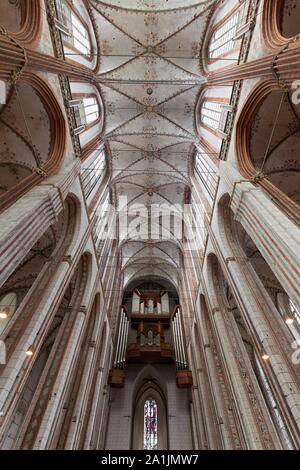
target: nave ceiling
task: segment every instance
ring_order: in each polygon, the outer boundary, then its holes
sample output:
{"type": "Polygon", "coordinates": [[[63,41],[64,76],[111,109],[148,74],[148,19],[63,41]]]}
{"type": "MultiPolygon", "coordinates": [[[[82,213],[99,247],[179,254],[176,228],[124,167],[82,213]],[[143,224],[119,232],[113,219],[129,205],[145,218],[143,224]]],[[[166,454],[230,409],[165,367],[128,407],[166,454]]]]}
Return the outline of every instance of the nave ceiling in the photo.
{"type": "MultiPolygon", "coordinates": [[[[215,1],[186,1],[172,0],[168,2],[155,0],[147,1],[105,1],[91,0],[93,14],[98,28],[101,56],[101,63],[98,78],[105,109],[104,140],[109,150],[112,165],[111,186],[119,206],[122,197],[126,196],[129,204],[142,204],[148,207],[152,204],[177,204],[180,208],[189,201],[190,172],[195,142],[198,140],[195,127],[195,107],[205,79],[201,71],[201,48],[215,1]]],[[[164,278],[177,285],[181,256],[181,245],[175,241],[138,240],[130,237],[122,246],[124,284],[143,276],[164,278]]],[[[145,232],[148,232],[148,218],[144,217],[145,232]]]]}

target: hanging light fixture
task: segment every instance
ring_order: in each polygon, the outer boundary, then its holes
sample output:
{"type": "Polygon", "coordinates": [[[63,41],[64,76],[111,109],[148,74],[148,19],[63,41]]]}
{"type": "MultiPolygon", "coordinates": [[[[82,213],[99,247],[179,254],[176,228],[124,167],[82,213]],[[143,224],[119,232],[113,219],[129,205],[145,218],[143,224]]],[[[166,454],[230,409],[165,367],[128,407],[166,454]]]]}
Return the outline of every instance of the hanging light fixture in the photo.
{"type": "Polygon", "coordinates": [[[32,345],[26,350],[26,355],[28,356],[32,356],[34,352],[34,349],[32,345]]]}
{"type": "Polygon", "coordinates": [[[287,325],[290,325],[294,323],[294,319],[290,314],[286,314],[284,317],[284,320],[287,325]]]}
{"type": "Polygon", "coordinates": [[[7,313],[4,309],[3,311],[0,311],[0,319],[7,319],[8,317],[7,313]]]}
{"type": "Polygon", "coordinates": [[[262,351],[261,356],[264,361],[265,361],[269,360],[270,356],[265,352],[267,351],[262,351]]]}

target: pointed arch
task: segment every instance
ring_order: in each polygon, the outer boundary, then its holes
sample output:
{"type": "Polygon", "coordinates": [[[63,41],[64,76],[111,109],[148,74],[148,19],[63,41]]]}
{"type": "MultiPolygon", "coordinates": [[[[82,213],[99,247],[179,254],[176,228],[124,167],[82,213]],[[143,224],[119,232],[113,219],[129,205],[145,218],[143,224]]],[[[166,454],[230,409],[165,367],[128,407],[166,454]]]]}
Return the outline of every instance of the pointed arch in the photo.
{"type": "MultiPolygon", "coordinates": [[[[281,99],[277,95],[284,92],[278,89],[277,84],[273,81],[265,81],[259,83],[252,91],[241,112],[237,121],[235,142],[236,146],[236,156],[240,171],[243,177],[251,180],[257,176],[254,183],[260,186],[264,191],[268,193],[283,211],[298,225],[300,224],[299,202],[297,200],[299,197],[299,191],[296,184],[296,171],[293,181],[293,187],[287,186],[285,181],[270,173],[272,171],[271,160],[266,158],[266,162],[262,162],[263,155],[258,155],[262,158],[257,161],[258,150],[251,152],[251,143],[256,142],[258,146],[260,137],[269,138],[270,132],[266,118],[265,109],[267,105],[274,103],[274,98],[281,99]],[[261,119],[259,112],[263,112],[264,122],[257,127],[254,118],[261,119]],[[262,168],[262,163],[266,164],[262,168]]],[[[284,165],[286,172],[288,169],[293,158],[296,162],[292,167],[299,166],[299,153],[295,152],[293,157],[293,151],[297,150],[298,146],[293,140],[295,135],[286,133],[285,140],[285,144],[289,143],[290,147],[289,151],[284,154],[285,160],[280,166],[284,165]]],[[[279,119],[283,119],[279,124],[285,128],[292,125],[283,117],[285,113],[281,112],[279,119]]],[[[279,152],[277,152],[273,161],[275,166],[279,166],[278,159],[279,152]]],[[[287,95],[284,106],[287,108],[292,106],[287,95]]],[[[299,122],[300,117],[297,117],[298,124],[296,130],[297,135],[299,135],[299,122]]],[[[268,116],[273,116],[273,110],[269,111],[268,116]]],[[[262,152],[266,151],[266,145],[264,145],[262,152]]],[[[276,140],[272,145],[276,147],[276,140]]],[[[294,115],[293,120],[297,121],[294,115]]]]}
{"type": "Polygon", "coordinates": [[[40,37],[42,26],[42,0],[11,2],[2,0],[0,3],[0,9],[1,23],[9,32],[12,36],[24,45],[28,46],[35,47],[40,37]]]}
{"type": "Polygon", "coordinates": [[[133,394],[134,398],[132,406],[132,417],[131,448],[134,450],[167,450],[169,446],[168,441],[167,403],[166,389],[163,384],[163,381],[159,374],[154,367],[147,365],[136,378],[134,389],[135,393],[133,394]],[[155,411],[150,418],[155,429],[152,429],[152,440],[146,442],[145,417],[145,405],[150,399],[154,407],[155,411]],[[157,413],[156,417],[153,415],[157,413]]]}
{"type": "MultiPolygon", "coordinates": [[[[0,213],[6,209],[19,198],[33,187],[42,182],[45,178],[55,174],[60,167],[63,160],[66,142],[66,125],[64,116],[60,105],[53,91],[50,87],[43,79],[36,75],[29,73],[23,73],[20,81],[15,87],[10,89],[7,101],[1,110],[1,125],[5,127],[9,132],[13,133],[14,139],[19,139],[19,141],[31,156],[32,165],[28,166],[27,162],[22,161],[23,155],[16,155],[12,161],[8,160],[7,166],[11,166],[13,170],[18,164],[18,168],[26,166],[26,172],[23,171],[22,178],[16,178],[14,184],[10,184],[0,198],[0,213]],[[24,106],[24,111],[31,115],[32,109],[29,105],[30,100],[35,99],[36,113],[34,122],[36,126],[31,128],[31,134],[21,128],[27,129],[23,122],[19,123],[19,130],[17,127],[16,117],[17,113],[13,109],[12,104],[15,102],[20,104],[22,96],[26,98],[24,106]],[[48,136],[49,141],[48,145],[44,143],[45,138],[41,141],[37,125],[43,124],[44,133],[48,136]],[[43,114],[41,122],[39,113],[43,114]],[[20,162],[15,158],[21,158],[20,162]],[[33,96],[28,98],[29,93],[33,96]]],[[[1,162],[2,166],[5,160],[2,156],[1,162]]],[[[8,148],[7,152],[11,152],[8,148]]]]}

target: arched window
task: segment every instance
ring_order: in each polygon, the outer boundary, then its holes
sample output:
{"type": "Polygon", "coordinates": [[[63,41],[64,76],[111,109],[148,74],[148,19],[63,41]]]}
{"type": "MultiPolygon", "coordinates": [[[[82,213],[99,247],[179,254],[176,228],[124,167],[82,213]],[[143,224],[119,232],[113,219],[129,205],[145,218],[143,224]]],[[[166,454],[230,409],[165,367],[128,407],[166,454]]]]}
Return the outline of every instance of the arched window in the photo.
{"type": "Polygon", "coordinates": [[[103,178],[105,174],[106,166],[106,160],[105,151],[103,148],[95,151],[88,160],[90,162],[87,166],[82,168],[81,173],[83,189],[87,199],[93,191],[99,184],[103,178]]]}
{"type": "MultiPolygon", "coordinates": [[[[99,254],[107,238],[108,220],[110,209],[109,204],[110,198],[109,191],[101,204],[99,204],[94,212],[95,216],[95,220],[94,224],[93,233],[95,243],[99,254]]],[[[101,260],[105,263],[105,259],[101,260]]]]}
{"type": "MultiPolygon", "coordinates": [[[[205,127],[220,138],[226,137],[226,128],[227,120],[230,115],[232,111],[232,107],[230,104],[230,100],[227,96],[224,101],[217,98],[211,99],[205,99],[202,104],[200,110],[200,120],[199,124],[205,127]]],[[[229,91],[231,95],[232,87],[227,87],[226,93],[228,96],[229,91]]]]}
{"type": "Polygon", "coordinates": [[[213,199],[216,193],[218,181],[218,176],[216,170],[213,165],[210,158],[205,152],[201,151],[201,152],[197,150],[195,158],[195,166],[196,174],[199,176],[200,180],[210,197],[213,199]]]}
{"type": "Polygon", "coordinates": [[[209,58],[214,59],[218,58],[224,55],[234,49],[235,43],[235,39],[241,15],[241,10],[239,10],[232,15],[215,30],[211,38],[209,46],[209,58]]]}
{"type": "Polygon", "coordinates": [[[218,130],[219,128],[220,123],[221,119],[222,107],[221,103],[206,100],[203,104],[201,110],[201,121],[206,125],[212,128],[213,129],[218,130]]]}
{"type": "Polygon", "coordinates": [[[92,96],[88,97],[84,97],[80,99],[76,99],[69,103],[73,106],[77,127],[77,128],[82,130],[87,126],[94,124],[99,118],[99,104],[96,96],[92,96]]]}
{"type": "Polygon", "coordinates": [[[14,314],[17,308],[17,296],[15,292],[10,292],[1,297],[0,302],[0,334],[2,333],[10,321],[14,314]]]}
{"type": "Polygon", "coordinates": [[[144,410],[144,449],[149,450],[153,450],[157,449],[158,441],[158,410],[156,401],[151,398],[145,401],[144,410]]]}
{"type": "Polygon", "coordinates": [[[91,55],[91,46],[89,34],[87,29],[80,19],[75,13],[69,4],[67,0],[56,0],[57,16],[58,20],[57,27],[61,30],[63,41],[71,45],[82,54],[87,55],[91,55]]]}
{"type": "Polygon", "coordinates": [[[133,404],[133,408],[132,449],[137,450],[168,450],[168,436],[167,413],[165,398],[156,381],[147,376],[147,380],[143,381],[143,384],[137,393],[136,397],[133,404]]]}
{"type": "MultiPolygon", "coordinates": [[[[197,238],[199,245],[199,249],[204,247],[205,241],[207,234],[207,230],[205,226],[205,223],[206,209],[201,199],[197,198],[197,202],[195,199],[194,195],[192,193],[191,198],[191,203],[192,211],[194,222],[195,227],[197,227],[197,238]]],[[[196,262],[197,269],[197,273],[200,268],[198,267],[198,263],[196,262]]]]}

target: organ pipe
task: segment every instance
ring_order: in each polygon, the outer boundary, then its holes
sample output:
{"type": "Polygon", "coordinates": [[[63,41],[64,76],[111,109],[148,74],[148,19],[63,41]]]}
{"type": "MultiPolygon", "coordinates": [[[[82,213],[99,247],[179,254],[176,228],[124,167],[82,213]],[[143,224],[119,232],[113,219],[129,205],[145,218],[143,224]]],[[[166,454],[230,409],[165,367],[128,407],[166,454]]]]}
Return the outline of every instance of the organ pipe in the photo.
{"type": "Polygon", "coordinates": [[[123,309],[122,308],[121,311],[120,322],[118,335],[117,346],[115,356],[114,367],[117,367],[118,363],[119,354],[120,346],[120,341],[122,330],[123,311],[123,309]]]}
{"type": "Polygon", "coordinates": [[[123,368],[124,366],[124,359],[123,361],[124,353],[124,349],[126,349],[127,340],[126,333],[126,324],[127,322],[126,315],[124,312],[123,321],[122,331],[120,351],[119,358],[119,368],[123,368]]]}
{"type": "Polygon", "coordinates": [[[176,366],[178,370],[180,367],[180,356],[178,338],[178,334],[176,324],[176,317],[172,320],[173,332],[175,350],[175,354],[176,366]]]}
{"type": "Polygon", "coordinates": [[[169,297],[167,292],[165,292],[161,297],[161,302],[162,312],[165,313],[169,313],[169,297]]]}
{"type": "Polygon", "coordinates": [[[126,359],[126,354],[127,340],[128,336],[129,322],[126,316],[125,321],[125,330],[123,346],[122,355],[122,367],[126,366],[125,365],[126,359]]]}
{"type": "Polygon", "coordinates": [[[180,319],[180,312],[179,308],[176,312],[176,313],[172,322],[174,339],[175,353],[176,365],[178,369],[185,369],[187,365],[185,355],[185,351],[184,347],[183,336],[182,327],[180,319]]]}
{"type": "Polygon", "coordinates": [[[141,311],[140,310],[140,296],[135,292],[133,292],[132,303],[132,311],[133,313],[141,311]]]}
{"type": "Polygon", "coordinates": [[[186,368],[187,364],[186,360],[184,343],[183,336],[182,324],[181,319],[180,310],[178,310],[176,317],[177,315],[177,317],[179,333],[179,340],[181,352],[183,363],[184,368],[186,368]]]}
{"type": "Polygon", "coordinates": [[[178,345],[180,361],[180,368],[183,369],[184,369],[184,358],[181,344],[180,333],[181,335],[180,331],[178,313],[177,311],[176,318],[176,328],[178,341],[178,345]]]}
{"type": "Polygon", "coordinates": [[[127,339],[129,322],[128,321],[127,317],[123,309],[122,308],[121,314],[119,332],[115,359],[114,366],[116,368],[123,368],[125,364],[126,354],[127,339]]]}

